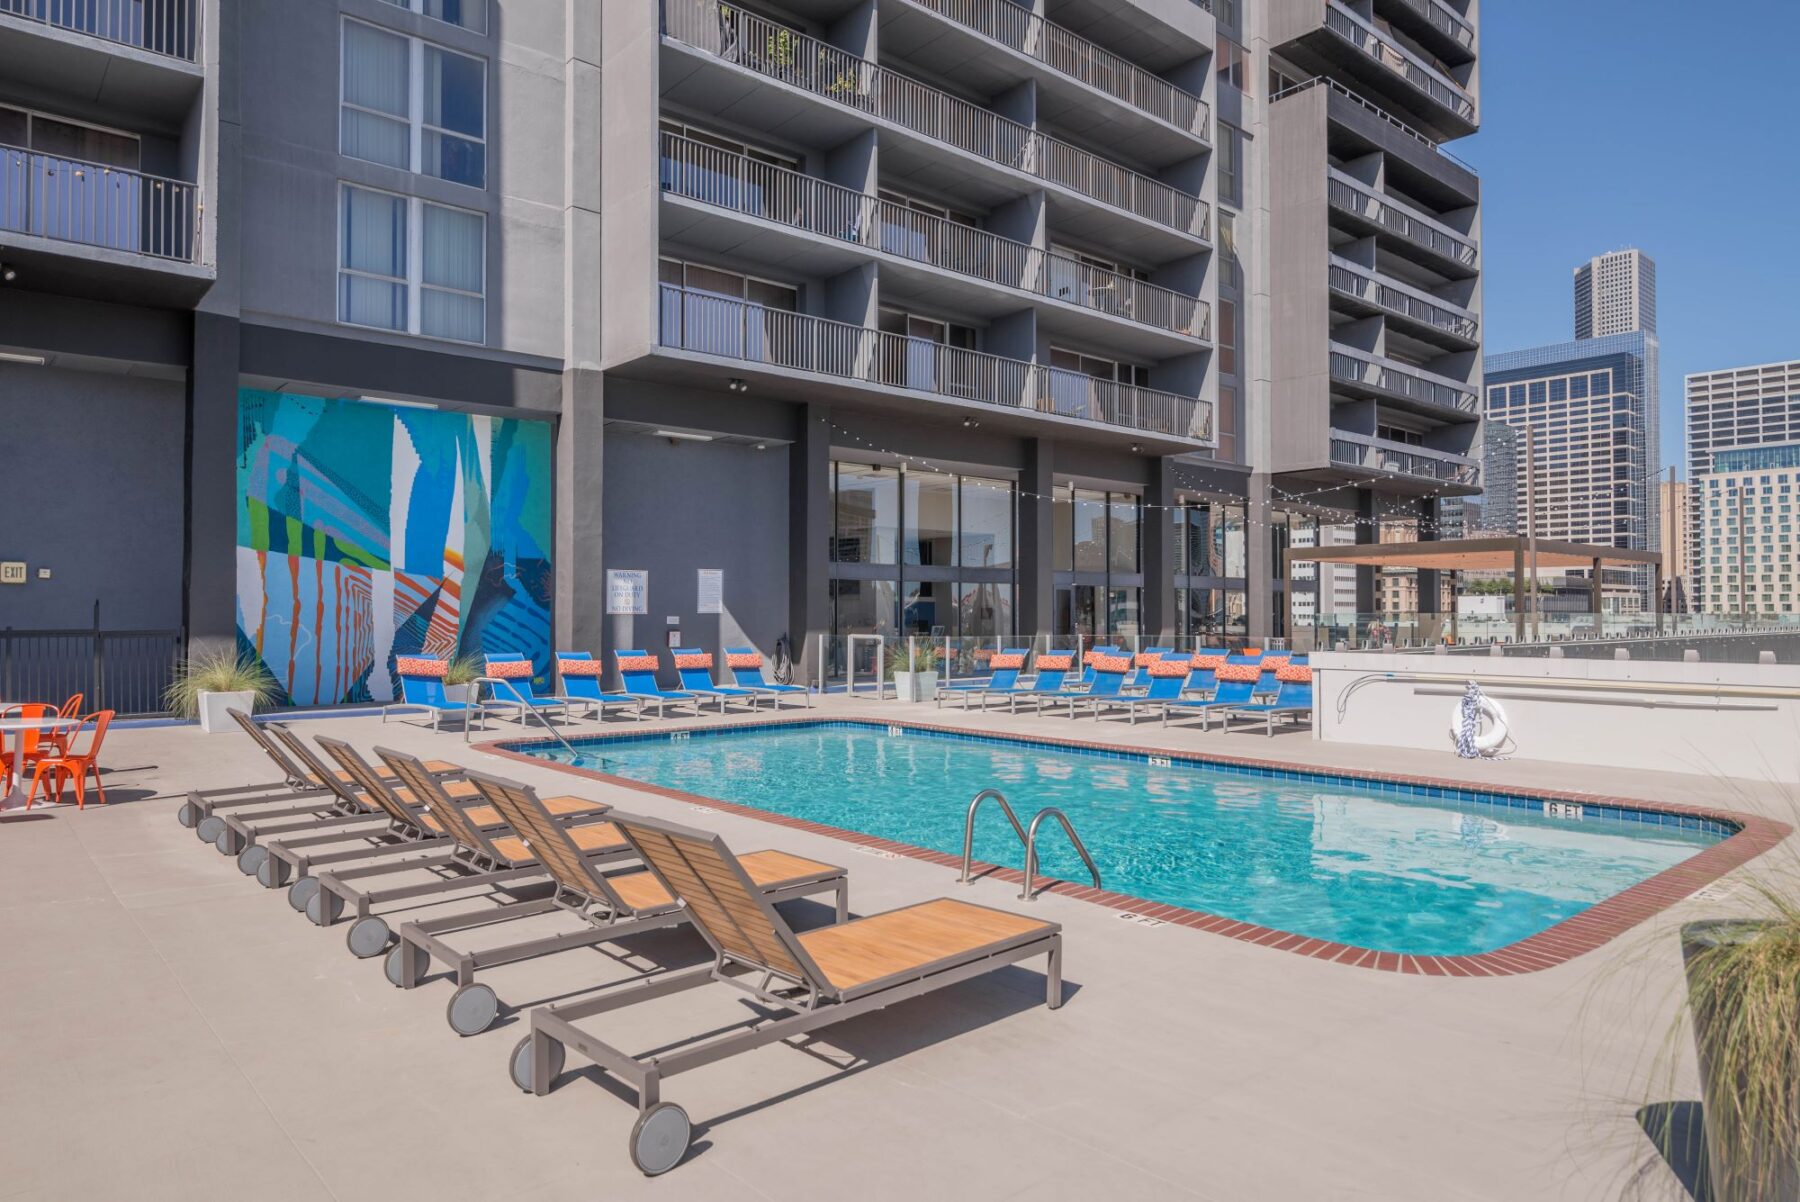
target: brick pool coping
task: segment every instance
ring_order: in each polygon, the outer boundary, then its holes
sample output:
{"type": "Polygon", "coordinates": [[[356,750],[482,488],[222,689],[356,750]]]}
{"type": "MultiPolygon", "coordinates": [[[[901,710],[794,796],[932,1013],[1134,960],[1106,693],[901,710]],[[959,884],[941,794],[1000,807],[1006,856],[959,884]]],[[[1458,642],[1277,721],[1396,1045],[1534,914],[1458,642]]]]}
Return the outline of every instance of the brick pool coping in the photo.
{"type": "MultiPolygon", "coordinates": [[[[1502,788],[1457,781],[1154,747],[1138,747],[1028,734],[1014,735],[885,718],[856,718],[797,713],[789,716],[667,728],[668,733],[684,730],[708,732],[831,723],[894,727],[965,737],[986,738],[1119,755],[1165,756],[1174,761],[1501,795],[1512,795],[1707,819],[1736,827],[1737,831],[1695,855],[1540,932],[1490,952],[1469,955],[1419,956],[1380,951],[1321,939],[1065,881],[1040,878],[1046,891],[1153,920],[1221,935],[1277,950],[1354,967],[1407,974],[1453,977],[1500,977],[1539,971],[1560,965],[1599,947],[1768,850],[1793,831],[1786,823],[1716,808],[1532,788],[1502,788]]],[[[958,870],[961,858],[933,850],[545,759],[512,749],[521,746],[558,746],[554,738],[532,738],[478,743],[476,750],[692,805],[739,815],[958,870]]],[[[974,875],[1023,885],[1020,871],[977,861],[974,875]]],[[[583,744],[657,733],[638,729],[577,736],[583,744]]]]}

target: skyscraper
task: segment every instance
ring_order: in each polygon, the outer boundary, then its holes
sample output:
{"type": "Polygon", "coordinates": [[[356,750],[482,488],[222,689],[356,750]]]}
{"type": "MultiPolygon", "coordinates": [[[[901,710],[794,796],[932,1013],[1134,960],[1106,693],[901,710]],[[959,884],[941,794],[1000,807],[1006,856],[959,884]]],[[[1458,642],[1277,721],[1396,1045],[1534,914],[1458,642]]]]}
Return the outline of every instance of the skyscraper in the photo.
{"type": "Polygon", "coordinates": [[[1687,529],[1691,596],[1696,604],[1712,605],[1718,592],[1702,587],[1703,578],[1709,575],[1716,548],[1709,548],[1703,534],[1702,519],[1714,496],[1707,483],[1717,454],[1725,450],[1800,442],[1800,360],[1688,374],[1685,378],[1687,461],[1688,478],[1693,490],[1687,529]]]}
{"type": "Polygon", "coordinates": [[[1481,505],[1483,530],[1512,532],[1519,529],[1517,484],[1518,478],[1518,428],[1490,417],[1484,429],[1482,468],[1484,491],[1481,505]]]}
{"type": "Polygon", "coordinates": [[[1626,249],[1601,255],[1574,269],[1575,338],[1584,339],[1638,331],[1653,335],[1657,334],[1656,299],[1656,268],[1654,260],[1638,249],[1626,249]]]}
{"type": "Polygon", "coordinates": [[[1664,553],[1665,610],[1669,612],[1685,612],[1695,606],[1696,588],[1692,575],[1688,532],[1692,521],[1690,507],[1692,493],[1690,482],[1665,479],[1659,483],[1659,519],[1661,530],[1661,547],[1664,553]]]}

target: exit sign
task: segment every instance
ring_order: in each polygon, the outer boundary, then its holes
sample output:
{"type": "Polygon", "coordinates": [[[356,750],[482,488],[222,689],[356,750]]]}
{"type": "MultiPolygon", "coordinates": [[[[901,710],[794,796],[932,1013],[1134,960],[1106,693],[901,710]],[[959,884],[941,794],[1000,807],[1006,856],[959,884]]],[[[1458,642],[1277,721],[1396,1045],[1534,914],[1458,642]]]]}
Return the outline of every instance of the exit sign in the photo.
{"type": "Polygon", "coordinates": [[[27,566],[25,562],[12,561],[0,562],[0,584],[24,584],[27,580],[27,566]]]}

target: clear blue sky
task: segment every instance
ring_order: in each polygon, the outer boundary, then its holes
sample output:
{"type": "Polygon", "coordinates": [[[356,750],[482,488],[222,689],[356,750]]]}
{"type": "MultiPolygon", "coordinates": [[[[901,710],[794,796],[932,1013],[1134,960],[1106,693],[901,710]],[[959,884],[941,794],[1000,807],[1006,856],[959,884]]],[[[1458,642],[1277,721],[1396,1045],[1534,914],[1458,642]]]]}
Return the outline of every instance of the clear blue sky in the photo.
{"type": "Polygon", "coordinates": [[[1482,176],[1485,349],[1494,353],[1573,338],[1571,270],[1592,255],[1627,246],[1640,247],[1657,262],[1662,363],[1662,462],[1685,476],[1682,377],[1689,372],[1800,358],[1800,58],[1800,4],[1790,0],[1737,0],[1701,7],[1669,0],[1489,0],[1481,7],[1483,131],[1448,148],[1477,168],[1482,176]]]}

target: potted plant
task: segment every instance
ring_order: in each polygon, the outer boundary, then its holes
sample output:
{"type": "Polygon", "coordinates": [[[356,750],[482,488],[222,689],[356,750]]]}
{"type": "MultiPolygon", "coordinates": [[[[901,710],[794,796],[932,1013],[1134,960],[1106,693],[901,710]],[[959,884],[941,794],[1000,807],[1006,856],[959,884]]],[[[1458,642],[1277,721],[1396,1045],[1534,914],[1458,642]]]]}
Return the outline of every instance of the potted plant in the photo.
{"type": "Polygon", "coordinates": [[[1761,912],[1743,918],[1687,923],[1680,932],[1687,991],[1676,1025],[1691,1024],[1702,1087],[1705,1141],[1712,1202],[1759,1202],[1800,1197],[1800,902],[1787,892],[1760,882],[1752,885],[1761,912]]]}
{"type": "Polygon", "coordinates": [[[897,700],[915,702],[931,701],[935,698],[937,683],[937,648],[933,643],[915,644],[898,644],[889,651],[887,663],[888,673],[895,683],[897,700]]]}
{"type": "Polygon", "coordinates": [[[451,659],[448,663],[443,681],[447,700],[465,703],[469,701],[473,682],[485,673],[484,660],[479,656],[467,655],[451,659]]]}
{"type": "Polygon", "coordinates": [[[265,704],[276,695],[276,682],[257,659],[234,649],[208,652],[185,662],[166,691],[165,702],[176,717],[198,718],[201,729],[207,733],[222,733],[235,727],[227,712],[235,708],[250,714],[260,704],[265,704]]]}

